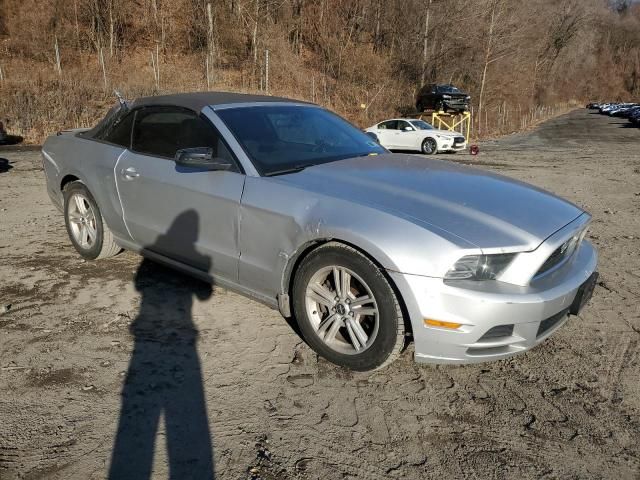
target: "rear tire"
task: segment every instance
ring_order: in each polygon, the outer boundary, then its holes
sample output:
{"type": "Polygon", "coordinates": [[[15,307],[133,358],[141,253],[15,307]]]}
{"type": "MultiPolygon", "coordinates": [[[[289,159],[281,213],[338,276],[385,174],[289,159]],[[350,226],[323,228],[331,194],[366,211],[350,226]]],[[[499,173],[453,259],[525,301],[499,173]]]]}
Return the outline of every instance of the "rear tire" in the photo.
{"type": "Polygon", "coordinates": [[[66,185],[63,192],[64,202],[64,214],[66,229],[72,244],[78,253],[85,259],[92,260],[111,257],[119,253],[123,249],[116,244],[113,235],[104,221],[98,206],[90,192],[84,184],[77,180],[66,185]]]}
{"type": "Polygon", "coordinates": [[[437,142],[434,138],[428,137],[423,140],[421,147],[422,153],[426,155],[431,155],[436,154],[438,149],[437,142]]]}
{"type": "Polygon", "coordinates": [[[305,258],[295,274],[292,291],[293,311],[304,339],[318,354],[337,365],[359,371],[367,371],[382,368],[397,358],[403,348],[405,327],[403,316],[396,294],[381,270],[367,257],[352,247],[335,242],[330,242],[315,249],[305,258]]]}

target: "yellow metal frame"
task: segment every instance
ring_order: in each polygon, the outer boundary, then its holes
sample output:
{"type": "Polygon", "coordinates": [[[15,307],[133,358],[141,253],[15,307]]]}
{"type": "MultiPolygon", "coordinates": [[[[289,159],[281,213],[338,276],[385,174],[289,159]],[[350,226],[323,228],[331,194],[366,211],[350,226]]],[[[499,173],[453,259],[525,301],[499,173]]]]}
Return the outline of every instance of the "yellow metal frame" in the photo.
{"type": "Polygon", "coordinates": [[[466,141],[469,142],[471,126],[471,115],[468,111],[456,114],[445,113],[444,111],[434,111],[431,115],[431,123],[435,128],[445,130],[454,131],[458,131],[465,136],[466,141]]]}

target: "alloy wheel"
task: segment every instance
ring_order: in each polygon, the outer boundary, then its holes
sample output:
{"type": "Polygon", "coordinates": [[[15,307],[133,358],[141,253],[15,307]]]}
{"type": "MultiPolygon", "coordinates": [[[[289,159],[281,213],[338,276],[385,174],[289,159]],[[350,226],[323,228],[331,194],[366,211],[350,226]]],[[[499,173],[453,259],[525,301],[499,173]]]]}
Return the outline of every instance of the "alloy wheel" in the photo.
{"type": "Polygon", "coordinates": [[[345,354],[359,354],[365,351],[373,344],[379,329],[379,313],[376,299],[368,285],[354,271],[342,266],[329,266],[321,269],[313,275],[307,286],[305,300],[308,317],[316,334],[327,346],[336,351],[345,354]]]}
{"type": "Polygon", "coordinates": [[[424,154],[428,154],[427,155],[435,153],[437,149],[437,144],[435,140],[431,138],[428,138],[424,140],[422,149],[424,154]]]}
{"type": "Polygon", "coordinates": [[[71,232],[74,239],[81,248],[86,249],[91,249],[94,245],[97,239],[97,232],[96,217],[92,207],[87,197],[79,193],[75,193],[69,198],[68,213],[68,218],[71,232]]]}

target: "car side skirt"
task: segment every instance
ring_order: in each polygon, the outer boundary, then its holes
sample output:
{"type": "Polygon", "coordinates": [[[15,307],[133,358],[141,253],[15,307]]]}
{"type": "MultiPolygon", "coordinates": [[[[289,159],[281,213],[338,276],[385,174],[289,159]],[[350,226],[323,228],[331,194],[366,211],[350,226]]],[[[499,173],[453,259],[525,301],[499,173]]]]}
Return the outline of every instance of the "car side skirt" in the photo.
{"type": "Polygon", "coordinates": [[[143,248],[136,244],[121,238],[115,237],[116,243],[126,250],[134,251],[145,257],[171,268],[203,281],[229,290],[257,301],[275,310],[280,310],[277,298],[273,298],[242,286],[237,283],[222,277],[213,275],[153,251],[143,248]]]}

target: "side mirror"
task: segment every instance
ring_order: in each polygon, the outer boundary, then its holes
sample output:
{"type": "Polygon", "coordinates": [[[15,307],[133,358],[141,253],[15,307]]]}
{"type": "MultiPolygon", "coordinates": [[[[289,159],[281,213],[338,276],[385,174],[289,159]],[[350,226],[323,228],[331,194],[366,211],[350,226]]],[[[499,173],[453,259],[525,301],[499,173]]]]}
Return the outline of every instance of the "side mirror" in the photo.
{"type": "Polygon", "coordinates": [[[413,128],[409,126],[407,126],[403,128],[403,131],[413,131],[413,128]]]}
{"type": "Polygon", "coordinates": [[[208,147],[197,147],[178,150],[175,155],[175,161],[176,165],[202,170],[217,171],[224,171],[228,170],[233,166],[230,162],[222,158],[213,156],[213,149],[208,147]]]}
{"type": "Polygon", "coordinates": [[[371,132],[366,132],[364,133],[376,142],[376,143],[380,143],[379,140],[378,136],[375,133],[371,132]]]}

